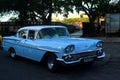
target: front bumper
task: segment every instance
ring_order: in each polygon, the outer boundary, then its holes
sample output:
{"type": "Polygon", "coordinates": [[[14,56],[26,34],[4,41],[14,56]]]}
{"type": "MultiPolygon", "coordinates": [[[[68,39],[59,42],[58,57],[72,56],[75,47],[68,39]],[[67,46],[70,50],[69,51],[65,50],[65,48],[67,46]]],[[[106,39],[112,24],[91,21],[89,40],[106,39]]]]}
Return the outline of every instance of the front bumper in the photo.
{"type": "Polygon", "coordinates": [[[98,61],[96,60],[103,59],[105,56],[105,52],[103,52],[102,55],[98,56],[96,55],[84,57],[80,57],[78,60],[70,61],[66,61],[63,59],[57,58],[57,60],[60,64],[67,65],[74,64],[78,63],[76,64],[80,63],[79,64],[93,61],[98,61]]]}

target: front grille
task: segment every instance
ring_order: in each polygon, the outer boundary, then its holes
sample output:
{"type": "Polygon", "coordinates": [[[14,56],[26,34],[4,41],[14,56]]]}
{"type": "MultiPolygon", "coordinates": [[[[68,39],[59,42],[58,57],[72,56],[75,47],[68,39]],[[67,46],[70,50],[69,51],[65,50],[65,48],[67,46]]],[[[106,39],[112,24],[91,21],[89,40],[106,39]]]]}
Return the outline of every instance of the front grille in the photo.
{"type": "Polygon", "coordinates": [[[86,52],[75,54],[71,54],[73,60],[78,60],[79,58],[86,57],[93,56],[97,55],[97,51],[92,51],[90,52],[86,52]]]}

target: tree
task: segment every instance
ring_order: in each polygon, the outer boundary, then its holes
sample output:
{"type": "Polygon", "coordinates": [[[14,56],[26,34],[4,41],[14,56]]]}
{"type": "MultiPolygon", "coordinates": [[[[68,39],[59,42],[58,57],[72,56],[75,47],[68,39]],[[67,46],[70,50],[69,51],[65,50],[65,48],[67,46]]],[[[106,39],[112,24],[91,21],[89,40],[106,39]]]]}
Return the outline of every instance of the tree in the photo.
{"type": "Polygon", "coordinates": [[[120,0],[115,2],[110,3],[110,6],[108,11],[106,12],[111,13],[120,13],[120,5],[119,7],[120,3],[120,0]]]}
{"type": "Polygon", "coordinates": [[[94,24],[93,24],[96,18],[103,13],[105,13],[105,11],[108,7],[109,3],[110,0],[0,0],[0,11],[1,13],[12,11],[17,12],[19,16],[18,17],[18,18],[17,22],[22,25],[24,23],[35,21],[36,22],[42,22],[44,24],[50,24],[51,20],[52,13],[60,13],[64,14],[64,16],[68,17],[66,16],[70,13],[68,12],[72,12],[74,11],[73,9],[75,6],[75,10],[78,12],[82,10],[88,15],[90,23],[91,23],[91,30],[90,30],[93,35],[92,31],[93,32],[95,32],[94,24]]]}
{"type": "Polygon", "coordinates": [[[70,5],[72,4],[68,3],[71,1],[59,0],[1,0],[0,3],[0,12],[4,14],[6,12],[8,12],[13,11],[18,13],[18,18],[17,22],[21,25],[23,24],[24,26],[24,23],[35,21],[36,22],[42,22],[44,24],[50,24],[52,15],[52,13],[58,12],[56,13],[63,13],[63,9],[64,10],[64,14],[67,15],[70,10],[72,11],[72,7],[70,5]]]}
{"type": "Polygon", "coordinates": [[[29,7],[30,1],[26,0],[1,0],[1,2],[0,6],[1,4],[0,8],[0,12],[4,14],[5,13],[11,14],[8,12],[15,12],[16,14],[17,16],[18,14],[18,21],[17,19],[18,24],[22,25],[30,20],[29,18],[32,18],[30,16],[31,14],[29,13],[34,12],[30,10],[30,5],[29,7]]]}
{"type": "Polygon", "coordinates": [[[85,12],[88,16],[89,18],[90,24],[89,28],[90,26],[90,35],[94,35],[95,33],[95,29],[94,22],[96,19],[98,17],[104,13],[105,13],[105,12],[109,6],[109,4],[111,0],[73,0],[73,2],[75,6],[76,11],[79,12],[81,10],[85,12]]]}

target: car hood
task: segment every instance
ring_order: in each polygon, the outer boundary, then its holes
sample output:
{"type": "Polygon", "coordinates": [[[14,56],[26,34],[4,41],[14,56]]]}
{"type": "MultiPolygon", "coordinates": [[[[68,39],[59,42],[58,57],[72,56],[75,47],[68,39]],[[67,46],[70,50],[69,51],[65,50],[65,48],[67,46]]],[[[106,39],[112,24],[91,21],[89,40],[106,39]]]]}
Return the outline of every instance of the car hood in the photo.
{"type": "Polygon", "coordinates": [[[64,49],[68,46],[70,45],[74,45],[75,47],[75,51],[77,52],[84,51],[88,50],[86,51],[90,50],[94,50],[98,47],[96,47],[96,43],[100,41],[100,40],[93,39],[83,38],[72,38],[66,37],[68,38],[55,38],[47,39],[37,40],[35,41],[37,44],[40,43],[39,46],[40,47],[49,49],[54,50],[60,50],[64,49]]]}

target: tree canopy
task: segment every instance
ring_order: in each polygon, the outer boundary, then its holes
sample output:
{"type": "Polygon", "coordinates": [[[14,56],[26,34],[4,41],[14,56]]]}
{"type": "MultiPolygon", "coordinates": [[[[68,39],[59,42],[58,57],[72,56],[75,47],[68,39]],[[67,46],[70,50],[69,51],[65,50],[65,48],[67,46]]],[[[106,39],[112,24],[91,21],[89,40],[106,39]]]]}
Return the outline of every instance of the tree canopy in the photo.
{"type": "Polygon", "coordinates": [[[30,21],[31,23],[31,21],[40,22],[44,24],[48,24],[52,21],[51,20],[52,13],[63,13],[67,15],[68,11],[72,11],[73,9],[70,3],[68,2],[70,1],[58,0],[0,0],[0,10],[1,14],[4,14],[5,12],[9,12],[8,13],[12,11],[17,12],[19,16],[18,15],[18,20],[16,20],[20,23],[25,23],[30,21]]]}
{"type": "MultiPolygon", "coordinates": [[[[37,22],[41,22],[43,24],[50,24],[52,15],[52,13],[56,13],[65,14],[63,15],[67,17],[67,15],[70,13],[68,12],[73,12],[75,8],[75,10],[79,13],[79,11],[83,11],[88,15],[90,23],[91,31],[92,32],[96,32],[93,30],[95,30],[94,25],[94,20],[95,22],[96,18],[99,18],[99,16],[104,14],[110,10],[109,7],[110,9],[110,1],[112,0],[0,0],[0,9],[1,17],[3,13],[4,14],[8,12],[9,13],[13,11],[14,12],[18,14],[18,19],[16,19],[16,23],[17,22],[21,25],[27,22],[33,22],[31,21],[37,22]]],[[[114,7],[117,7],[118,9],[115,10],[120,10],[120,6],[119,8],[120,1],[119,2],[119,3],[114,5],[114,7]]],[[[15,21],[15,19],[10,19],[13,20],[15,21]]],[[[113,7],[112,5],[111,7],[113,7]]],[[[91,33],[93,34],[95,33],[91,33]]]]}
{"type": "Polygon", "coordinates": [[[113,2],[111,3],[107,12],[110,13],[120,13],[120,0],[116,2],[113,2]]]}
{"type": "Polygon", "coordinates": [[[89,17],[90,22],[92,20],[94,21],[98,15],[100,15],[104,13],[105,13],[106,10],[109,6],[109,2],[112,0],[0,0],[0,12],[2,13],[9,12],[13,11],[19,13],[19,21],[41,21],[47,23],[45,22],[50,22],[51,20],[52,13],[63,13],[65,17],[66,16],[70,13],[67,12],[73,12],[73,6],[77,12],[81,11],[82,9],[89,17]]]}
{"type": "Polygon", "coordinates": [[[97,17],[98,17],[104,13],[109,6],[110,0],[73,0],[73,2],[75,6],[76,11],[80,12],[79,11],[81,10],[85,12],[88,16],[89,17],[90,25],[91,29],[90,27],[91,31],[90,29],[91,36],[93,34],[95,34],[95,30],[94,23],[97,17]]]}

